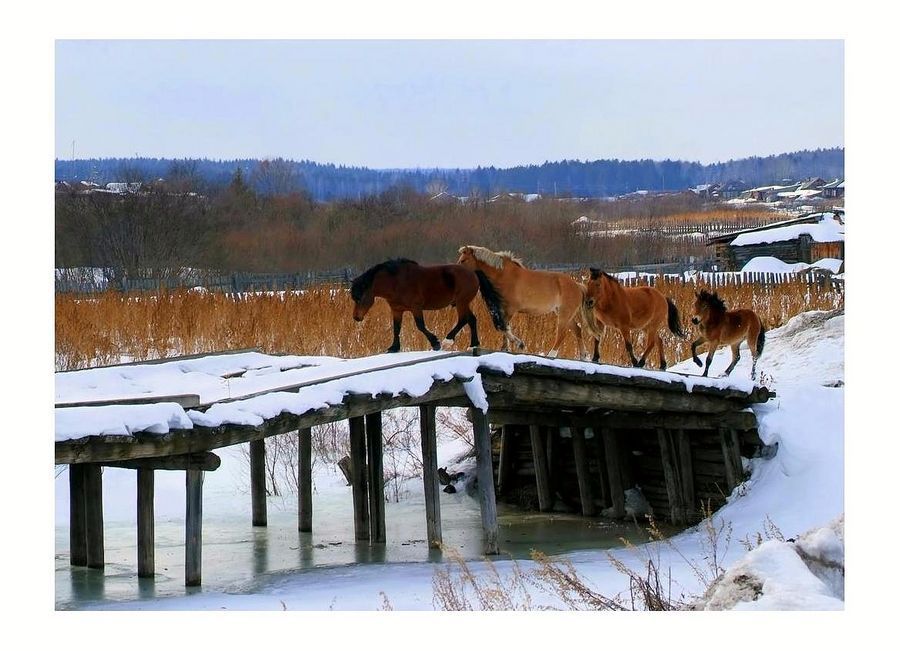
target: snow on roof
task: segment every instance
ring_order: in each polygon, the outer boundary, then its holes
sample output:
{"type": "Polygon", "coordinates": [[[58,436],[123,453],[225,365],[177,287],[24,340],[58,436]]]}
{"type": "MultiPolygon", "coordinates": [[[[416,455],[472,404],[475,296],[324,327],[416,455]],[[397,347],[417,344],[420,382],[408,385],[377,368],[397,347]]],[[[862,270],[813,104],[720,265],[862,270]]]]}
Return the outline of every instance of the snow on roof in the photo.
{"type": "Polygon", "coordinates": [[[211,427],[224,424],[257,425],[286,411],[296,415],[341,404],[347,394],[422,396],[429,391],[435,381],[448,381],[454,378],[470,380],[463,386],[474,406],[487,409],[487,402],[478,371],[483,368],[512,374],[516,364],[532,362],[548,367],[629,377],[644,376],[682,385],[690,392],[697,385],[751,392],[755,384],[746,378],[709,378],[527,355],[496,353],[479,356],[462,355],[452,356],[430,351],[379,355],[353,359],[325,357],[272,356],[255,353],[213,356],[164,363],[110,367],[56,374],[56,401],[62,402],[170,395],[177,394],[200,394],[202,404],[247,396],[230,402],[217,402],[204,412],[184,409],[175,403],[56,408],[56,442],[110,433],[129,434],[134,432],[167,433],[171,428],[190,429],[195,425],[211,427]],[[277,390],[291,385],[316,381],[320,382],[291,392],[277,390]],[[383,367],[409,361],[423,361],[440,356],[429,363],[390,368],[383,367]]]}
{"type": "Polygon", "coordinates": [[[835,242],[844,241],[844,225],[835,218],[833,213],[822,213],[819,222],[811,224],[798,224],[765,230],[745,233],[737,236],[732,242],[732,246],[745,246],[793,240],[803,235],[807,235],[817,242],[835,242]]]}

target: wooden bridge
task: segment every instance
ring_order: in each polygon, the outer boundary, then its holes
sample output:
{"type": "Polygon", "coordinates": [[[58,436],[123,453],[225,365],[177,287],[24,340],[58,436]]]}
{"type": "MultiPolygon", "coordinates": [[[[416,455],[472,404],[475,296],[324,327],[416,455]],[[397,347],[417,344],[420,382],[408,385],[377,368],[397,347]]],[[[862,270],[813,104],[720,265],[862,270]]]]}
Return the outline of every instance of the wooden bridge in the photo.
{"type": "Polygon", "coordinates": [[[467,407],[476,445],[478,484],[485,554],[499,554],[496,500],[531,490],[541,511],[552,510],[555,498],[569,490],[584,516],[594,516],[604,507],[613,518],[625,516],[625,490],[638,484],[657,515],[681,525],[699,520],[702,503],[719,504],[742,479],[741,455],[750,457],[760,443],[750,405],[768,400],[774,393],[746,381],[709,378],[478,350],[461,353],[384,355],[356,360],[293,358],[247,353],[196,356],[57,374],[55,463],[69,465],[71,565],[104,568],[102,466],[133,468],[137,473],[138,577],[154,576],[154,470],[186,471],[185,584],[201,584],[203,474],[220,466],[214,450],[241,443],[250,444],[252,526],[266,526],[265,475],[265,438],[299,431],[299,531],[312,531],[311,427],[345,419],[349,421],[355,540],[375,544],[386,543],[382,457],[382,411],[399,407],[419,407],[428,545],[439,548],[442,540],[434,410],[439,406],[467,407]],[[133,395],[102,393],[102,383],[137,377],[153,365],[155,379],[183,390],[204,364],[214,363],[215,388],[165,395],[151,389],[132,389],[133,395]],[[66,386],[101,387],[99,396],[75,394],[66,386]]]}

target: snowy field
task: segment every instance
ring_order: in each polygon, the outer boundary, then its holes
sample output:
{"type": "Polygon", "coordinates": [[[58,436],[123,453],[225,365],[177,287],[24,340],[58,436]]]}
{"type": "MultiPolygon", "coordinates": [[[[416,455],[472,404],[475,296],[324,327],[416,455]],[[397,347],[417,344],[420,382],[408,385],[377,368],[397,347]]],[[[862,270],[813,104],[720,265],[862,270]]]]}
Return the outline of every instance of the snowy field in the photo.
{"type": "MultiPolygon", "coordinates": [[[[719,551],[721,567],[739,567],[740,582],[726,580],[696,607],[830,610],[843,608],[843,571],[834,570],[836,559],[843,560],[844,464],[843,314],[808,313],[769,333],[759,368],[769,386],[777,391],[779,397],[756,408],[761,439],[778,449],[773,458],[748,460],[752,471],[749,481],[736,488],[727,505],[714,515],[714,527],[730,529],[730,543],[719,551]],[[748,555],[742,540],[761,545],[748,555]],[[797,542],[780,542],[779,536],[797,542]]],[[[277,571],[248,582],[212,586],[208,584],[195,594],[127,600],[106,600],[83,605],[86,610],[379,610],[387,603],[397,610],[430,610],[434,608],[433,582],[437,566],[428,562],[400,559],[340,566],[312,566],[298,572],[277,571]]],[[[665,542],[613,550],[615,558],[639,571],[652,556],[671,579],[673,595],[691,603],[708,589],[694,567],[708,555],[705,527],[701,524],[665,542]]],[[[566,551],[581,577],[606,596],[625,595],[629,579],[611,564],[605,550],[566,551]]],[[[239,479],[225,471],[210,474],[207,495],[221,495],[212,502],[227,506],[229,490],[235,497],[231,507],[247,520],[247,497],[240,494],[239,479]]],[[[158,518],[177,517],[183,510],[183,478],[157,488],[158,518]]],[[[111,474],[105,475],[105,490],[120,496],[107,507],[108,522],[133,511],[133,490],[117,491],[111,474]]],[[[501,560],[491,562],[471,561],[468,566],[478,575],[486,576],[496,569],[503,577],[518,568],[533,568],[532,560],[501,560]]],[[[67,482],[64,475],[57,480],[57,527],[66,526],[67,482]]],[[[330,491],[347,491],[341,482],[319,480],[313,506],[328,502],[330,491]]],[[[532,595],[532,607],[564,607],[557,599],[541,593],[532,595]]],[[[442,495],[442,505],[448,497],[456,499],[462,511],[478,508],[476,500],[463,494],[442,495]]],[[[749,376],[749,356],[747,351],[731,377],[737,384],[749,376]]],[[[727,350],[716,356],[711,373],[720,374],[730,361],[727,350]]],[[[672,368],[676,372],[699,373],[689,359],[672,368]]],[[[205,533],[204,550],[211,541],[205,533]]],[[[451,456],[442,450],[442,462],[451,456]]]]}

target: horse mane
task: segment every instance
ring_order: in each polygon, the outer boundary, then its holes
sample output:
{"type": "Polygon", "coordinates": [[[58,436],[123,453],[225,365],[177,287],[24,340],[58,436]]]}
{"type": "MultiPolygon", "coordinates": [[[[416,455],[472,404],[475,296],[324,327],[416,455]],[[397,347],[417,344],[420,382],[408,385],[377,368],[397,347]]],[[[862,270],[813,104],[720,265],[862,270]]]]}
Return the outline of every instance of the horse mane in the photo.
{"type": "Polygon", "coordinates": [[[392,275],[396,275],[399,271],[401,266],[407,264],[419,265],[418,263],[412,260],[404,258],[395,258],[375,265],[364,272],[352,281],[351,288],[351,296],[354,301],[358,302],[371,286],[377,273],[384,271],[392,275]]]}
{"type": "Polygon", "coordinates": [[[620,280],[614,276],[604,271],[594,268],[590,268],[590,280],[597,280],[602,276],[617,284],[621,284],[620,280]]]}
{"type": "Polygon", "coordinates": [[[499,269],[502,268],[503,260],[507,260],[521,267],[525,266],[523,261],[510,251],[502,251],[494,252],[484,247],[472,245],[467,245],[459,248],[459,252],[466,248],[471,249],[473,254],[476,259],[488,265],[499,269]]]}
{"type": "Polygon", "coordinates": [[[707,304],[710,308],[723,312],[727,310],[725,303],[718,295],[716,292],[710,292],[705,289],[701,289],[697,296],[700,301],[707,304]]]}

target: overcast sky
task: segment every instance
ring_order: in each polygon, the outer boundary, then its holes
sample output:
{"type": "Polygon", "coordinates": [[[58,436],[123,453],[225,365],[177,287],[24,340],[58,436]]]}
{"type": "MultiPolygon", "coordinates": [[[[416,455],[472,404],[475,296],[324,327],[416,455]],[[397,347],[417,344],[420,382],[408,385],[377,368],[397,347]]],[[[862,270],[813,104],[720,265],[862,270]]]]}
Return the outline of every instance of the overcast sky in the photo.
{"type": "Polygon", "coordinates": [[[742,157],[844,144],[844,50],[842,41],[255,41],[56,41],[56,157],[76,158],[120,156],[238,158],[282,157],[380,168],[506,166],[564,159],[641,158],[694,160],[706,163],[742,157]]]}

